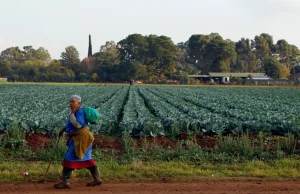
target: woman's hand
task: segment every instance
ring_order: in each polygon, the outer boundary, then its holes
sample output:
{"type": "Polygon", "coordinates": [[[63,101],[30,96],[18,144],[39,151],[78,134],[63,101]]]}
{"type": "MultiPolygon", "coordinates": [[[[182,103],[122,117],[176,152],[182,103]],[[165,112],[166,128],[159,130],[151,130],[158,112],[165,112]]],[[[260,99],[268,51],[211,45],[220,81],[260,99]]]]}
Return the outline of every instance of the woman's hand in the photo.
{"type": "Polygon", "coordinates": [[[74,108],[73,110],[72,108],[71,114],[76,114],[74,113],[80,109],[78,108],[74,108]]]}

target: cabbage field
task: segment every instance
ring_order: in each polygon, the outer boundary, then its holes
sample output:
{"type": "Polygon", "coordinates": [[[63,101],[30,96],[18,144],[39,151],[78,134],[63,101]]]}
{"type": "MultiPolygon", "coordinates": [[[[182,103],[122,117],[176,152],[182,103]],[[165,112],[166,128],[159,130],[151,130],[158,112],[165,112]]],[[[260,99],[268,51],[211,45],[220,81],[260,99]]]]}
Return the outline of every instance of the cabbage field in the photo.
{"type": "Polygon", "coordinates": [[[93,132],[108,135],[120,136],[126,131],[135,136],[168,136],[186,132],[193,132],[207,134],[239,134],[245,131],[256,134],[262,132],[278,135],[285,135],[289,133],[299,133],[300,103],[300,90],[293,88],[270,88],[214,87],[179,87],[155,86],[78,86],[24,85],[0,85],[0,130],[7,130],[13,121],[18,122],[20,129],[25,132],[49,133],[64,126],[70,111],[68,106],[69,97],[74,94],[82,95],[83,106],[91,106],[98,109],[103,118],[99,124],[89,126],[93,132]]]}

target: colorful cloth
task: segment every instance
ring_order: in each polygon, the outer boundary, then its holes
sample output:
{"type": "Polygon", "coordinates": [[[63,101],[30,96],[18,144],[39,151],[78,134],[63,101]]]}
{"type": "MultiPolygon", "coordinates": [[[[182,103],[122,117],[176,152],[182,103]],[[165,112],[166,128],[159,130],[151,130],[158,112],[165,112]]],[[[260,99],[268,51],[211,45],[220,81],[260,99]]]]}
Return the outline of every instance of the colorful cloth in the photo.
{"type": "Polygon", "coordinates": [[[87,127],[85,127],[81,129],[74,132],[72,132],[68,134],[73,140],[75,151],[76,156],[81,159],[83,158],[85,154],[87,149],[91,144],[94,140],[93,134],[91,133],[87,127]]]}
{"type": "Polygon", "coordinates": [[[96,166],[96,162],[92,159],[90,160],[84,161],[72,162],[64,160],[62,164],[64,168],[65,167],[73,169],[79,169],[86,168],[94,166],[96,166]]]}
{"type": "MultiPolygon", "coordinates": [[[[96,165],[95,164],[95,162],[92,158],[92,144],[90,143],[87,147],[85,153],[81,155],[83,157],[81,158],[77,157],[76,154],[74,143],[74,139],[70,136],[68,143],[68,149],[64,157],[64,160],[62,165],[65,167],[72,168],[85,168],[96,165]]],[[[83,127],[81,128],[86,128],[87,126],[87,122],[85,118],[85,114],[83,108],[80,108],[75,114],[76,119],[78,123],[83,127]]],[[[71,134],[79,130],[80,130],[73,126],[69,119],[66,125],[66,132],[67,134],[71,134]]]]}

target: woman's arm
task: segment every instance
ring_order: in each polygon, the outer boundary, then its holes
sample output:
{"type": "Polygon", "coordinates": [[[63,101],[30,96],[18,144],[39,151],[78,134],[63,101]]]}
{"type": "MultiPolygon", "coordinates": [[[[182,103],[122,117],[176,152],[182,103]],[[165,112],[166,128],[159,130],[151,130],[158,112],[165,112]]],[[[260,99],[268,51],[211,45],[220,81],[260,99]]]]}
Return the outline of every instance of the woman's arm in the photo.
{"type": "Polygon", "coordinates": [[[70,121],[73,125],[75,127],[78,129],[79,129],[83,126],[78,122],[77,121],[75,114],[73,112],[71,113],[69,119],[70,117],[70,121]]]}
{"type": "Polygon", "coordinates": [[[71,123],[72,123],[75,128],[79,129],[83,127],[86,123],[86,121],[85,114],[83,109],[79,109],[75,114],[75,111],[71,111],[73,112],[71,113],[69,118],[71,123]]]}

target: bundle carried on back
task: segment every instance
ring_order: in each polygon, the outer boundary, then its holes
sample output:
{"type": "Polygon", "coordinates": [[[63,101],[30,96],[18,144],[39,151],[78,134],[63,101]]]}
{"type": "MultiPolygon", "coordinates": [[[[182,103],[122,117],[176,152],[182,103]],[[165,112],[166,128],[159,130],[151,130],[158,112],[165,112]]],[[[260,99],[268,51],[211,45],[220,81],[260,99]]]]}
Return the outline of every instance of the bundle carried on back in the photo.
{"type": "Polygon", "coordinates": [[[99,113],[97,109],[90,107],[85,107],[83,108],[86,116],[87,122],[91,124],[97,124],[101,118],[101,114],[99,113]]]}

